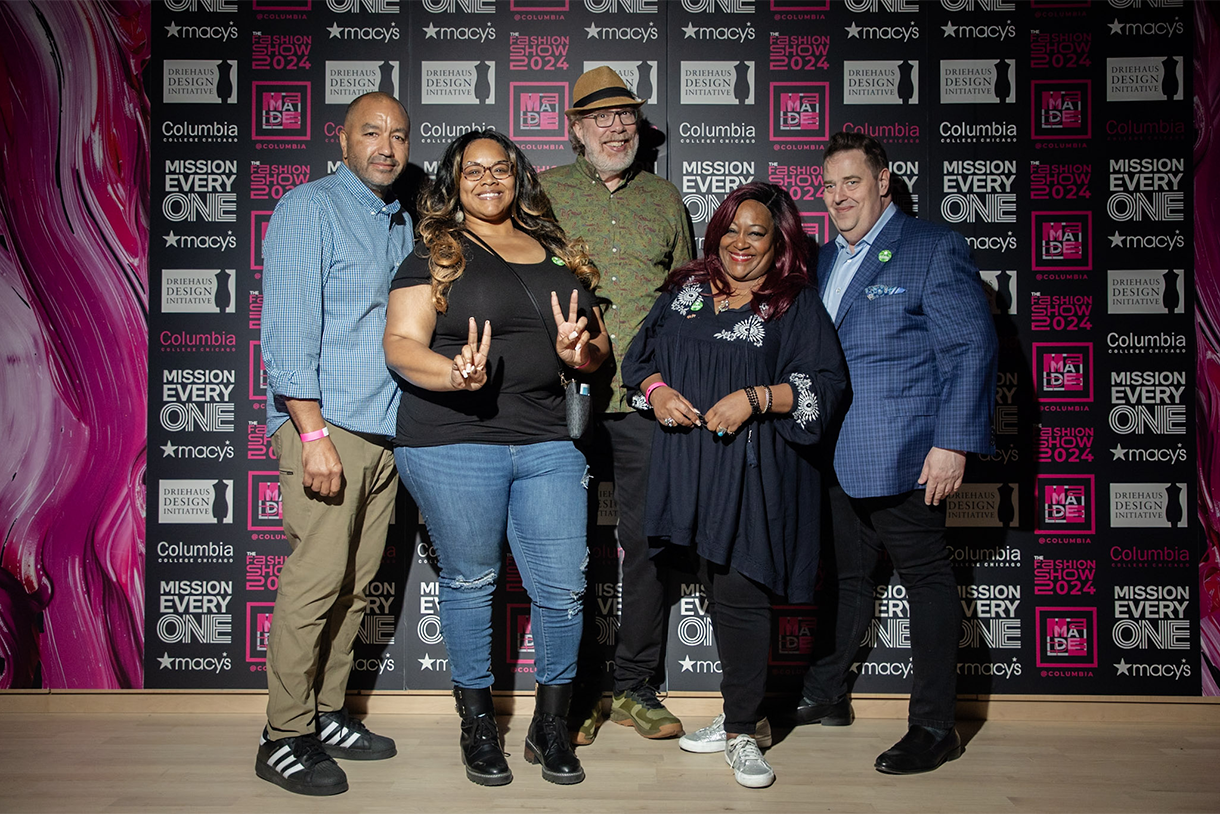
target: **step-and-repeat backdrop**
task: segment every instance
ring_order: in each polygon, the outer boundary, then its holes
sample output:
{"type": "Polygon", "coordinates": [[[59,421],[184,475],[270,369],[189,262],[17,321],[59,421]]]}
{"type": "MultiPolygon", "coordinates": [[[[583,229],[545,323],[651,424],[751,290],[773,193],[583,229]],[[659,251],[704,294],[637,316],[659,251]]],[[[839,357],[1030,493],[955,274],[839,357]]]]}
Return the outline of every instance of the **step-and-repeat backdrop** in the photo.
{"type": "MultiPolygon", "coordinates": [[[[971,457],[965,486],[950,503],[951,548],[963,610],[959,674],[962,693],[1193,695],[1200,692],[1192,306],[1192,19],[1181,1],[824,0],[168,0],[153,7],[152,125],[146,687],[260,687],[278,575],[289,550],[282,533],[276,463],[263,429],[264,375],[260,360],[261,238],[276,202],[289,189],[334,171],[340,159],[337,131],[347,103],[364,91],[385,90],[405,101],[411,117],[411,185],[433,170],[448,141],[472,127],[494,127],[516,140],[540,169],[572,161],[565,116],[576,77],[596,64],[613,66],[647,103],[655,169],[679,188],[699,236],[727,191],[754,179],[788,188],[819,243],[835,236],[820,198],[822,150],[836,130],[870,133],[888,146],[901,206],[966,236],[989,290],[1002,353],[996,392],[996,454],[971,457]]],[[[444,689],[451,685],[438,619],[436,557],[404,493],[358,641],[353,688],[444,689]]],[[[669,624],[668,683],[672,690],[716,690],[720,668],[706,604],[693,576],[674,576],[669,624]]],[[[910,687],[909,608],[904,589],[893,581],[876,589],[876,612],[855,667],[858,691],[901,692],[910,687]]],[[[611,665],[619,598],[612,484],[597,488],[588,611],[589,663],[611,665]]],[[[534,671],[527,598],[510,557],[497,604],[497,687],[531,687],[534,671]]],[[[817,607],[777,607],[770,653],[776,690],[794,686],[826,615],[817,607]]]]}

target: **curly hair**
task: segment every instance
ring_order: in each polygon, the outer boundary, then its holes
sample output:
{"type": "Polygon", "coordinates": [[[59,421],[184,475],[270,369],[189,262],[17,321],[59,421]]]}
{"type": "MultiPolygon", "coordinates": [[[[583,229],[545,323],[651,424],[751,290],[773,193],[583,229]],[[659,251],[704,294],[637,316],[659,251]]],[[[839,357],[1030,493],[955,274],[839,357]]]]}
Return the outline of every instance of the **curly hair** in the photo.
{"type": "Polygon", "coordinates": [[[705,232],[703,257],[671,271],[660,290],[669,292],[677,290],[690,282],[700,283],[709,282],[714,290],[731,291],[730,281],[719,256],[721,240],[731,225],[741,204],[748,200],[758,201],[769,210],[775,224],[774,263],[767,272],[751,303],[752,310],[765,321],[781,317],[802,289],[809,285],[807,238],[801,226],[800,214],[788,193],[777,185],[753,181],[739,187],[728,195],[714,213],[705,232]]]}
{"type": "Polygon", "coordinates": [[[419,230],[429,261],[433,305],[439,313],[446,313],[448,304],[447,296],[452,284],[462,276],[466,263],[462,245],[457,236],[463,230],[465,217],[459,198],[460,171],[465,150],[473,142],[482,139],[494,141],[503,148],[514,171],[516,187],[510,215],[516,226],[536,240],[549,252],[560,258],[588,290],[595,290],[600,278],[584,241],[570,241],[554,218],[551,205],[529,160],[515,143],[496,130],[470,130],[452,141],[438,165],[435,180],[419,194],[417,205],[420,219],[419,230]]]}

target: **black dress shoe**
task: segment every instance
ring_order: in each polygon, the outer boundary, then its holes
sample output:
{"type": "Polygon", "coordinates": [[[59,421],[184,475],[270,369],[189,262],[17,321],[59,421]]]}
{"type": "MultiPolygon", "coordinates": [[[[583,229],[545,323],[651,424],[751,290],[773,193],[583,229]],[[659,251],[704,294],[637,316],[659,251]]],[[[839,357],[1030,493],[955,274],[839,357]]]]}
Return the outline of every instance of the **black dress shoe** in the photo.
{"type": "Polygon", "coordinates": [[[793,718],[794,725],[820,724],[824,726],[850,726],[854,719],[854,712],[850,702],[847,698],[831,703],[812,703],[803,698],[796,709],[793,718]]]}
{"type": "Polygon", "coordinates": [[[896,744],[877,758],[875,768],[881,773],[904,775],[932,771],[947,761],[954,760],[960,757],[964,750],[958,732],[953,728],[943,738],[923,726],[912,725],[905,736],[896,744]]]}

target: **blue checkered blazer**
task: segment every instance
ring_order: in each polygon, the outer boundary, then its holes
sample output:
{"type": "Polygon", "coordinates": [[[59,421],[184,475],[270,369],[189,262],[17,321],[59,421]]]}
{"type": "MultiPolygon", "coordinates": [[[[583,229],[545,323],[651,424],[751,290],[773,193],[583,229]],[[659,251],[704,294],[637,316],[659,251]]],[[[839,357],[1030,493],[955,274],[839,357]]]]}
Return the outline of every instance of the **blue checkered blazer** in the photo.
{"type": "MultiPolygon", "coordinates": [[[[970,452],[993,452],[991,425],[996,385],[997,337],[982,282],[965,240],[954,231],[897,212],[877,237],[843,297],[835,322],[850,374],[852,400],[838,437],[834,461],[837,478],[848,495],[859,498],[901,494],[921,487],[917,483],[927,453],[933,446],[970,452]],[[888,262],[879,258],[886,249],[891,253],[888,262]]],[[[825,286],[836,257],[833,243],[819,252],[818,285],[825,286]]]]}

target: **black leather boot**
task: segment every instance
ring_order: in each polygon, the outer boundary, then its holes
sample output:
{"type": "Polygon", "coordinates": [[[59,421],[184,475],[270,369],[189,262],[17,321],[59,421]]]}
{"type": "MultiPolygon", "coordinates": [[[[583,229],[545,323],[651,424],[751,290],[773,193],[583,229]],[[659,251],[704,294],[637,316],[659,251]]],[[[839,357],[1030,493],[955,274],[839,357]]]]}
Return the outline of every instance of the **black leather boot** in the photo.
{"type": "Polygon", "coordinates": [[[572,694],[572,684],[548,685],[538,684],[536,691],[535,711],[525,742],[524,757],[530,764],[541,764],[541,772],[544,779],[557,784],[568,785],[582,782],[586,776],[572,747],[566,721],[572,694]]]}
{"type": "Polygon", "coordinates": [[[454,695],[458,712],[462,719],[460,743],[462,759],[468,779],[477,784],[488,786],[506,785],[512,781],[512,774],[505,758],[496,721],[491,688],[470,689],[454,688],[454,695]]]}

